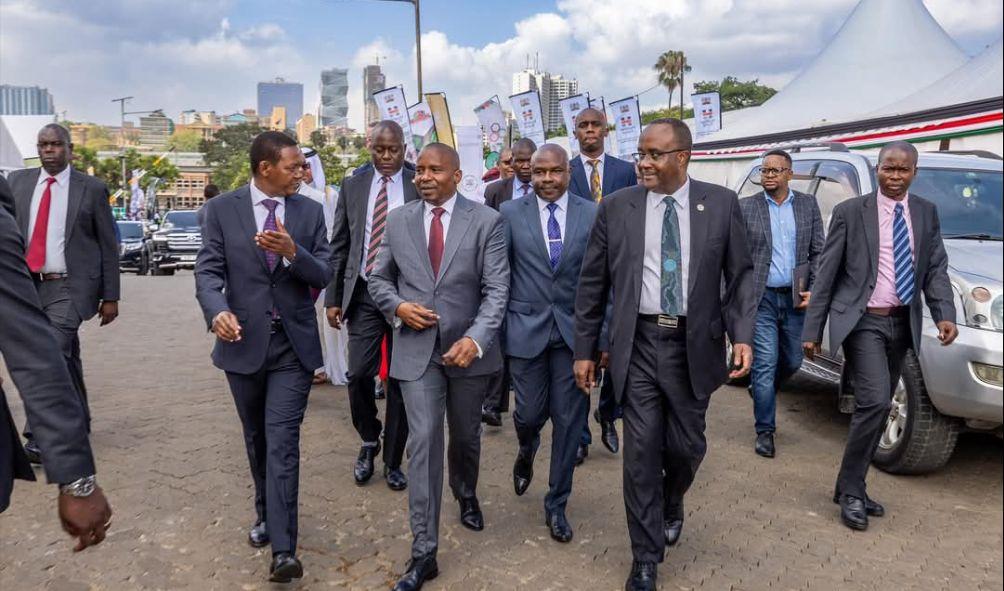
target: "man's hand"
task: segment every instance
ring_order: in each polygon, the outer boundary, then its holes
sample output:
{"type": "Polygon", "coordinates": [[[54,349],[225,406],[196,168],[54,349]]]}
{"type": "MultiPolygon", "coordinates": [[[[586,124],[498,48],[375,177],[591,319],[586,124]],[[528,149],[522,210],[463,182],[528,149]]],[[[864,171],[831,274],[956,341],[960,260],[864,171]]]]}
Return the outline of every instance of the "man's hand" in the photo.
{"type": "Polygon", "coordinates": [[[802,344],[804,356],[811,361],[816,355],[820,353],[821,348],[819,343],[815,342],[804,342],[802,344]]]}
{"type": "Polygon", "coordinates": [[[74,551],[78,552],[89,546],[97,545],[105,539],[106,531],[111,524],[112,510],[100,487],[96,487],[92,494],[86,497],[76,497],[60,493],[58,500],[58,513],[63,528],[70,536],[78,538],[74,551]]]}
{"type": "Polygon", "coordinates": [[[106,301],[101,302],[99,309],[99,314],[101,319],[100,326],[103,326],[111,323],[118,317],[118,301],[106,301]]]}
{"type": "Polygon", "coordinates": [[[958,330],[955,322],[944,320],[937,323],[937,326],[939,331],[938,338],[941,342],[942,346],[950,345],[958,336],[958,330]]]}
{"type": "Polygon", "coordinates": [[[434,312],[417,303],[409,302],[402,302],[395,311],[395,315],[400,318],[404,324],[416,331],[421,331],[433,327],[437,323],[439,316],[434,312]]]}
{"type": "Polygon", "coordinates": [[[733,358],[732,361],[732,366],[736,368],[730,371],[729,375],[729,379],[735,379],[740,378],[749,373],[752,362],[752,349],[750,345],[741,343],[735,343],[732,347],[733,358]]]}
{"type": "Polygon", "coordinates": [[[342,311],[340,307],[329,307],[325,309],[328,325],[337,330],[341,329],[342,321],[341,315],[342,311]]]}
{"type": "Polygon", "coordinates": [[[470,337],[465,336],[453,344],[450,348],[442,357],[444,365],[465,368],[469,366],[477,356],[478,348],[474,340],[470,337]]]}
{"type": "Polygon", "coordinates": [[[236,342],[241,340],[242,329],[236,316],[231,311],[221,311],[213,320],[212,327],[212,331],[217,337],[226,342],[236,342]]]}
{"type": "Polygon", "coordinates": [[[257,233],[255,237],[256,244],[263,249],[271,251],[290,261],[295,258],[296,250],[296,245],[291,237],[286,231],[281,221],[276,217],[276,222],[278,230],[274,231],[269,230],[257,233]]]}
{"type": "Polygon", "coordinates": [[[576,360],[573,365],[573,369],[577,386],[581,390],[588,395],[593,387],[596,385],[595,375],[596,371],[596,362],[592,360],[576,360]]]}
{"type": "Polygon", "coordinates": [[[798,293],[800,294],[802,300],[800,304],[794,307],[796,309],[804,309],[808,308],[811,297],[811,291],[803,291],[798,293]]]}
{"type": "Polygon", "coordinates": [[[598,369],[607,369],[609,365],[609,353],[603,350],[600,354],[598,369]]]}

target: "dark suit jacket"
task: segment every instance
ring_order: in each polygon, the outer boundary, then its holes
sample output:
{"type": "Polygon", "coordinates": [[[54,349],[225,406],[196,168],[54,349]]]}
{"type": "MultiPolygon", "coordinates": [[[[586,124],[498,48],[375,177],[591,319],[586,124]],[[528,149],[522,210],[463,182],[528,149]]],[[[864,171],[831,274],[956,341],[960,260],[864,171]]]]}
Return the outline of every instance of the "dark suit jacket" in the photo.
{"type": "MultiPolygon", "coordinates": [[[[65,255],[71,296],[75,306],[82,319],[87,320],[95,315],[101,301],[118,301],[120,296],[119,255],[116,234],[117,228],[109,203],[108,189],[102,181],[73,169],[70,179],[66,225],[65,255]]],[[[40,167],[11,172],[8,180],[14,193],[18,226],[22,236],[27,240],[32,197],[40,175],[40,167]]]]}
{"type": "MultiPolygon", "coordinates": [[[[754,267],[754,298],[757,303],[763,297],[772,258],[772,241],[769,205],[766,201],[765,194],[761,192],[739,200],[740,206],[744,218],[747,238],[754,267]]],[[[811,290],[823,245],[824,238],[820,211],[815,197],[792,190],[793,196],[792,204],[796,226],[796,266],[808,262],[809,272],[807,290],[811,290]]]]}
{"type": "Polygon", "coordinates": [[[16,215],[16,210],[14,197],[6,178],[2,175],[0,175],[0,207],[6,210],[12,217],[16,215]]]}
{"type": "Polygon", "coordinates": [[[212,356],[216,366],[228,372],[250,374],[259,370],[265,362],[270,336],[270,314],[274,306],[278,309],[284,329],[300,362],[310,371],[323,365],[316,314],[309,288],[323,289],[331,280],[330,252],[321,204],[298,194],[285,198],[285,227],[297,245],[295,258],[288,267],[281,259],[273,272],[268,271],[264,251],[255,244],[253,238],[257,231],[250,189],[247,185],[232,192],[213,198],[205,204],[206,216],[202,247],[197,258],[195,272],[197,297],[209,328],[218,313],[227,310],[236,315],[243,330],[241,341],[230,343],[217,339],[212,356]]]}
{"type": "MultiPolygon", "coordinates": [[[[637,178],[635,165],[604,153],[603,160],[603,170],[602,187],[604,196],[608,196],[622,189],[637,185],[637,178]]],[[[569,192],[591,199],[591,192],[588,180],[591,168],[588,172],[580,154],[570,161],[571,182],[569,186],[569,192]]]]}
{"type": "MultiPolygon", "coordinates": [[[[803,341],[821,342],[827,317],[830,321],[830,351],[836,351],[863,315],[876,283],[880,242],[879,235],[877,193],[873,193],[842,202],[834,208],[803,330],[803,341]]],[[[911,330],[915,352],[920,350],[922,318],[921,290],[935,323],[944,320],[955,321],[956,312],[953,300],[954,293],[947,274],[947,256],[942,240],[936,205],[911,193],[908,197],[910,218],[914,242],[915,293],[910,305],[911,330]]]]}
{"type": "Polygon", "coordinates": [[[506,232],[510,270],[510,294],[506,318],[505,351],[508,356],[530,359],[540,354],[548,345],[553,321],[570,349],[574,346],[574,305],[580,270],[590,230],[596,215],[597,204],[570,193],[568,198],[562,250],[557,269],[552,271],[546,238],[541,227],[538,198],[520,199],[503,203],[501,212],[506,232]]]}
{"type": "MultiPolygon", "coordinates": [[[[727,330],[732,342],[751,344],[756,302],[753,298],[752,262],[748,251],[744,226],[736,193],[723,187],[690,179],[690,258],[687,312],[687,354],[693,393],[700,398],[706,398],[727,379],[724,337],[727,330]]],[[[631,357],[641,295],[645,236],[643,231],[648,191],[643,185],[617,191],[601,202],[583,261],[575,307],[576,317],[575,359],[596,359],[608,296],[612,288],[614,295],[609,327],[610,369],[618,402],[622,402],[631,357]]]]}
{"type": "Polygon", "coordinates": [[[503,203],[512,199],[513,186],[515,181],[515,176],[508,179],[502,180],[490,183],[485,188],[484,196],[486,205],[498,211],[503,203]]]}
{"type": "MultiPolygon", "coordinates": [[[[95,466],[87,434],[84,413],[69,377],[67,367],[48,319],[41,309],[36,290],[24,259],[25,248],[14,219],[5,208],[0,207],[0,335],[0,352],[22,399],[34,436],[45,456],[44,468],[49,482],[67,483],[95,473],[95,466]]],[[[14,478],[35,480],[34,473],[26,457],[4,393],[0,387],[0,513],[8,506],[14,478]]]]}
{"type": "MultiPolygon", "coordinates": [[[[337,203],[332,230],[331,246],[334,275],[325,294],[325,307],[340,307],[344,318],[353,302],[352,298],[357,281],[360,276],[370,191],[375,172],[372,168],[367,172],[346,178],[341,186],[337,203]]],[[[420,199],[414,184],[414,172],[405,168],[401,171],[405,204],[420,199]]]]}
{"type": "MultiPolygon", "coordinates": [[[[372,162],[366,162],[366,163],[354,169],[351,176],[355,176],[372,172],[374,169],[372,162]]],[[[402,166],[403,169],[409,172],[414,173],[416,169],[415,163],[405,160],[402,166]]]]}

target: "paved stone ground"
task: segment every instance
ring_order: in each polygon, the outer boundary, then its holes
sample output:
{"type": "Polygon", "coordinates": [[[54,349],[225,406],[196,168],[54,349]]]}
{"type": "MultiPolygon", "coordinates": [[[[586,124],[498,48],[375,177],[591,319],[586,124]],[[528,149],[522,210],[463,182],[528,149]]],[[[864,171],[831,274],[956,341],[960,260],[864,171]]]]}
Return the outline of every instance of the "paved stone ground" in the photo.
{"type": "MultiPolygon", "coordinates": [[[[11,509],[0,518],[0,589],[264,589],[269,557],[245,544],[246,528],[253,519],[250,484],[238,420],[222,374],[209,364],[210,337],[205,333],[195,301],[192,276],[124,278],[123,316],[108,328],[89,323],[83,332],[84,359],[94,418],[93,442],[102,482],[115,510],[114,525],[105,544],[75,555],[54,519],[54,487],[19,482],[11,509]]],[[[688,499],[686,526],[680,546],[670,550],[659,572],[662,589],[1002,589],[1002,443],[990,436],[964,435],[950,466],[935,475],[898,478],[873,470],[869,490],[890,512],[863,534],[843,528],[830,498],[847,424],[826,388],[803,380],[783,393],[779,405],[779,457],[769,461],[753,455],[751,404],[744,390],[726,387],[714,396],[708,416],[709,452],[688,499]]],[[[631,562],[621,492],[620,458],[597,446],[579,471],[568,511],[576,536],[569,546],[550,541],[543,520],[548,445],[537,458],[537,477],[526,495],[517,499],[511,488],[511,467],[516,447],[510,418],[502,429],[485,432],[479,493],[488,526],[483,533],[470,532],[459,525],[455,503],[444,504],[440,557],[441,575],[428,589],[468,590],[621,589],[631,562]]],[[[352,483],[350,472],[357,448],[344,388],[325,386],[313,390],[302,439],[300,551],[307,572],[299,589],[388,589],[408,557],[409,541],[405,493],[392,493],[379,477],[362,489],[352,483]]],[[[21,423],[20,401],[13,399],[14,413],[21,423]]]]}

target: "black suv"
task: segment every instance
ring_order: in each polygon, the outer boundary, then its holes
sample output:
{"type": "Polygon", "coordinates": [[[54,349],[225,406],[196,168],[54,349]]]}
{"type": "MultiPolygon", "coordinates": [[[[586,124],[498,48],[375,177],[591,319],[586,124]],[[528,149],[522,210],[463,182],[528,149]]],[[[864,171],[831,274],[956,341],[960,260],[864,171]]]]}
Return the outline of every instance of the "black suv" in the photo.
{"type": "Polygon", "coordinates": [[[146,246],[148,239],[143,223],[138,221],[117,220],[120,237],[119,251],[120,257],[119,267],[120,271],[135,272],[139,275],[146,275],[149,269],[149,254],[146,246]]]}
{"type": "Polygon", "coordinates": [[[173,275],[176,269],[183,268],[194,269],[197,254],[202,244],[201,231],[196,210],[173,210],[166,213],[158,229],[154,232],[150,241],[150,262],[153,275],[173,275]]]}

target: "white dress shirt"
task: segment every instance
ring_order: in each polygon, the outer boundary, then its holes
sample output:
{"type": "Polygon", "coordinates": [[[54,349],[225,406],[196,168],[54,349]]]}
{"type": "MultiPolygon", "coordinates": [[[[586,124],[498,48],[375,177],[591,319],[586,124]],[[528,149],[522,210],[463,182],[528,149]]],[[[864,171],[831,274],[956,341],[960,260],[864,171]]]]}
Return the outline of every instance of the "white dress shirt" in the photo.
{"type": "MultiPolygon", "coordinates": [[[[592,175],[592,166],[589,161],[593,160],[583,154],[580,154],[582,161],[588,187],[590,190],[590,195],[581,196],[590,199],[591,198],[593,188],[591,183],[592,175]]],[[[597,167],[599,175],[600,187],[602,192],[604,173],[605,152],[597,158],[597,167]]]]}
{"type": "MultiPolygon", "coordinates": [[[[663,200],[667,195],[649,191],[646,198],[645,219],[645,243],[642,285],[639,307],[639,314],[662,314],[661,297],[662,229],[666,205],[663,200]]],[[[690,182],[689,178],[673,195],[679,224],[681,253],[682,302],[680,302],[680,315],[686,315],[689,283],[690,248],[690,211],[689,206],[690,182]]]]}
{"type": "MultiPolygon", "coordinates": [[[[514,200],[520,198],[524,196],[524,194],[521,188],[524,184],[519,178],[514,176],[513,179],[513,186],[512,199],[514,200]]],[[[534,193],[533,187],[531,183],[525,183],[527,190],[525,196],[529,196],[533,195],[534,193]]]]}
{"type": "MultiPolygon", "coordinates": [[[[557,206],[554,213],[556,219],[560,230],[560,236],[562,243],[566,240],[565,231],[567,214],[568,198],[567,192],[554,202],[557,206]]],[[[536,197],[539,211],[542,232],[545,244],[548,248],[548,254],[550,254],[550,248],[548,234],[548,222],[550,218],[549,202],[539,197],[536,197]]]]}
{"type": "MultiPolygon", "coordinates": [[[[67,269],[65,256],[66,228],[68,205],[68,191],[72,167],[68,166],[54,176],[55,180],[50,189],[50,205],[46,237],[46,259],[40,270],[43,273],[66,273],[67,269]]],[[[30,213],[26,246],[30,245],[35,226],[37,215],[43,194],[47,185],[47,179],[53,177],[41,168],[38,180],[34,190],[30,208],[30,213]]]]}
{"type": "MultiPolygon", "coordinates": [[[[366,278],[365,270],[372,230],[372,219],[377,197],[381,187],[383,175],[374,169],[374,173],[369,194],[362,248],[362,256],[360,268],[360,276],[366,278]]],[[[395,174],[389,177],[387,187],[388,213],[398,207],[404,204],[403,174],[401,169],[395,174]]]]}
{"type": "MultiPolygon", "coordinates": [[[[270,211],[262,202],[266,199],[271,199],[280,203],[275,209],[275,216],[278,221],[285,224],[285,196],[269,196],[258,188],[252,179],[250,187],[254,215],[258,232],[263,232],[266,220],[270,211]]],[[[285,266],[289,266],[292,262],[283,256],[282,261],[285,266]]]]}

